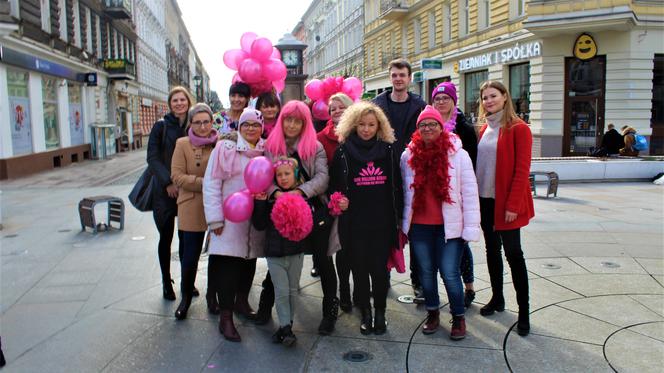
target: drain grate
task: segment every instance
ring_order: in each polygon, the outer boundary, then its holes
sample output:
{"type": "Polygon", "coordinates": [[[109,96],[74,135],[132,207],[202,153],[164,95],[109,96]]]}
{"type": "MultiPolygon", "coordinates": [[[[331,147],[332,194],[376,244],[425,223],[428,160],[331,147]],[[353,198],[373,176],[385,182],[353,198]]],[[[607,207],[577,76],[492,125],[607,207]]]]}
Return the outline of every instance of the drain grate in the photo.
{"type": "Polygon", "coordinates": [[[600,263],[600,265],[606,268],[619,268],[621,267],[620,264],[613,262],[608,261],[604,261],[600,263]]]}
{"type": "Polygon", "coordinates": [[[363,351],[358,350],[354,350],[352,351],[347,352],[343,355],[343,359],[346,361],[353,362],[364,362],[369,360],[372,359],[372,355],[370,353],[363,351]]]}
{"type": "Polygon", "coordinates": [[[561,266],[557,264],[551,263],[545,263],[541,265],[541,267],[547,269],[556,270],[561,269],[561,266]]]}
{"type": "Polygon", "coordinates": [[[413,304],[414,302],[414,296],[412,295],[402,295],[397,298],[398,302],[406,304],[413,304]]]}

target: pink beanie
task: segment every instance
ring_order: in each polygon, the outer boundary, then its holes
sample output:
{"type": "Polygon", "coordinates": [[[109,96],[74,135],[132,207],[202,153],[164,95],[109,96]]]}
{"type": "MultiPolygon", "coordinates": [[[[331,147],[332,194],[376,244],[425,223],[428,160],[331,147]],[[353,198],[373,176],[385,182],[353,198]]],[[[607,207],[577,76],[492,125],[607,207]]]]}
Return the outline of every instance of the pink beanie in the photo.
{"type": "Polygon", "coordinates": [[[440,113],[435,108],[430,105],[427,105],[423,111],[422,111],[418,117],[417,122],[417,126],[421,122],[427,119],[432,119],[437,121],[441,126],[442,127],[444,123],[443,119],[440,113]]]}
{"type": "MultiPolygon", "coordinates": [[[[245,122],[250,121],[258,122],[261,126],[263,129],[264,125],[264,121],[262,113],[256,109],[247,107],[243,111],[240,117],[238,122],[240,126],[245,123],[245,122]]],[[[238,125],[238,129],[239,131],[239,127],[238,125]]]]}
{"type": "Polygon", "coordinates": [[[433,90],[431,98],[433,102],[436,95],[443,93],[451,97],[454,102],[455,106],[457,105],[457,95],[456,86],[451,82],[445,82],[441,83],[433,90]]]}

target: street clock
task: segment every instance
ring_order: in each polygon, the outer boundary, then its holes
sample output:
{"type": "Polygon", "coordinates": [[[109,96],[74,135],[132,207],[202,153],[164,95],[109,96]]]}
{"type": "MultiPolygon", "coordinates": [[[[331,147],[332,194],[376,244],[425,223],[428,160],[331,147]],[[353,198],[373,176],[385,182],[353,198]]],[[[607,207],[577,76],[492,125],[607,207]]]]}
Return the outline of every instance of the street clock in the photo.
{"type": "Polygon", "coordinates": [[[304,90],[304,83],[308,76],[304,74],[303,61],[303,51],[307,48],[306,44],[295,38],[292,34],[287,33],[279,40],[275,46],[280,51],[282,60],[286,66],[288,71],[285,83],[285,88],[281,94],[282,98],[282,104],[294,99],[301,100],[305,99],[304,90]]]}

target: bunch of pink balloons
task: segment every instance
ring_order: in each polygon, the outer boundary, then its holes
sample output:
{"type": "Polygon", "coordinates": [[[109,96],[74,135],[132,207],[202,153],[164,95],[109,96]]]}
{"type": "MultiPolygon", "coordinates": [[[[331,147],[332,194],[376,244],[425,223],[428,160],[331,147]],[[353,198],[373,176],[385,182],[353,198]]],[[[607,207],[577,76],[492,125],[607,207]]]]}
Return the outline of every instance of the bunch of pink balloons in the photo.
{"type": "Polygon", "coordinates": [[[279,50],[273,46],[269,39],[262,37],[258,37],[254,32],[245,32],[240,39],[241,49],[234,49],[226,51],[223,56],[224,64],[229,68],[237,71],[233,78],[233,83],[240,81],[247,83],[251,88],[251,93],[254,98],[262,93],[274,90],[279,93],[284,89],[287,72],[287,68],[281,60],[281,56],[279,50]]]}
{"type": "Polygon", "coordinates": [[[353,77],[346,78],[340,77],[328,77],[322,81],[318,79],[314,79],[307,83],[305,87],[305,93],[314,103],[312,107],[312,113],[315,119],[326,120],[330,119],[328,108],[328,102],[330,97],[337,93],[344,93],[349,96],[352,100],[356,101],[360,99],[363,92],[363,85],[360,79],[353,77]]]}
{"type": "Polygon", "coordinates": [[[253,194],[264,192],[272,183],[274,176],[274,171],[271,163],[266,157],[258,156],[249,161],[244,171],[244,180],[247,188],[231,194],[224,201],[223,206],[223,210],[225,218],[232,222],[238,223],[248,220],[252,215],[254,204],[253,194]]]}

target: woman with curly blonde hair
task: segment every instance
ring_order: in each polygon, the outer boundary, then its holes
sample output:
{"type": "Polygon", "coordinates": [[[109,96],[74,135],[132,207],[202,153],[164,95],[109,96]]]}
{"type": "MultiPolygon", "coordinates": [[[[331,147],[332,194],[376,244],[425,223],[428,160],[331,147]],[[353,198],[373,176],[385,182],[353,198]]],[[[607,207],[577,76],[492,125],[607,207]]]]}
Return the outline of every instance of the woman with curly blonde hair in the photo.
{"type": "Polygon", "coordinates": [[[398,245],[398,223],[401,219],[403,202],[401,176],[399,166],[400,155],[394,148],[395,137],[393,129],[382,110],[373,103],[360,102],[352,105],[344,113],[336,130],[340,145],[335,153],[331,168],[330,190],[342,192],[345,196],[340,202],[339,207],[343,212],[338,221],[338,233],[342,249],[350,259],[354,283],[356,287],[355,297],[361,310],[361,334],[369,334],[373,332],[379,335],[386,332],[385,310],[388,285],[387,263],[390,249],[398,245]],[[375,320],[372,316],[369,277],[371,281],[375,312],[375,320]]]}

